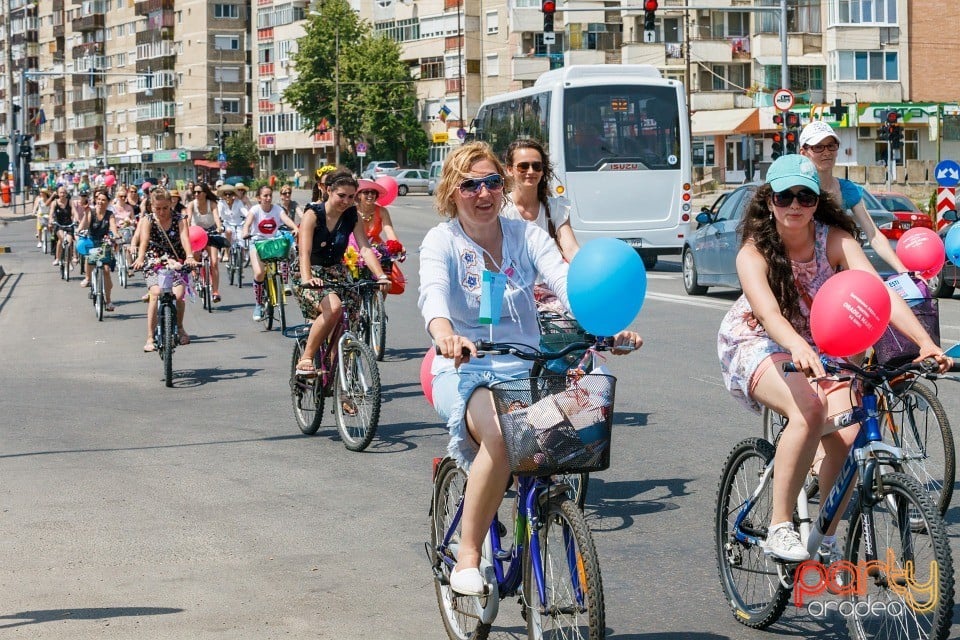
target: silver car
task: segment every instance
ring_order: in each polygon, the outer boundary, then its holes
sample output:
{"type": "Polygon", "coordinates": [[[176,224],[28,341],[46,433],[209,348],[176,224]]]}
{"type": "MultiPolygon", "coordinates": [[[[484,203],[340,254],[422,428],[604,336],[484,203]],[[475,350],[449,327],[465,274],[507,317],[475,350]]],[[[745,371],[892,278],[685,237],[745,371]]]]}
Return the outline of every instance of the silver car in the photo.
{"type": "Polygon", "coordinates": [[[398,194],[403,197],[409,193],[428,193],[428,174],[426,170],[418,169],[401,169],[393,175],[398,184],[398,194]]]}
{"type": "MultiPolygon", "coordinates": [[[[682,256],[682,272],[684,287],[688,295],[704,295],[709,287],[719,286],[737,289],[741,288],[736,268],[736,257],[740,247],[738,228],[744,212],[759,185],[753,184],[742,186],[724,197],[717,207],[701,211],[696,218],[699,226],[686,240],[682,256]]],[[[880,230],[889,229],[896,216],[885,210],[872,208],[873,200],[864,192],[864,203],[872,219],[880,230]]],[[[867,242],[866,236],[861,230],[859,238],[865,253],[874,267],[882,275],[890,274],[894,271],[879,257],[867,242]]],[[[895,248],[896,242],[890,239],[890,244],[895,248]]]]}

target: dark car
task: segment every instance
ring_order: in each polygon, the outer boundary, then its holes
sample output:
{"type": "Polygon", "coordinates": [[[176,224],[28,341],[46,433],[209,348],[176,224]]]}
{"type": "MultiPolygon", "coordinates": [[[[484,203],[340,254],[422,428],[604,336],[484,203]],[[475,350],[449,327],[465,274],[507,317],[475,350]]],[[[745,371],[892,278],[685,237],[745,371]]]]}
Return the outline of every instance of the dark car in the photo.
{"type": "MultiPolygon", "coordinates": [[[[699,226],[686,240],[682,256],[682,272],[684,287],[688,295],[704,295],[709,287],[717,286],[741,289],[736,267],[736,258],[740,245],[738,228],[744,212],[759,185],[749,183],[728,194],[724,194],[716,209],[704,209],[696,218],[699,226]]],[[[881,275],[893,273],[892,269],[877,255],[867,242],[866,236],[861,230],[859,239],[867,256],[881,275]]],[[[889,227],[896,218],[894,214],[881,209],[874,209],[868,206],[868,212],[878,228],[889,227]]],[[[895,239],[890,242],[895,247],[895,239]]]]}

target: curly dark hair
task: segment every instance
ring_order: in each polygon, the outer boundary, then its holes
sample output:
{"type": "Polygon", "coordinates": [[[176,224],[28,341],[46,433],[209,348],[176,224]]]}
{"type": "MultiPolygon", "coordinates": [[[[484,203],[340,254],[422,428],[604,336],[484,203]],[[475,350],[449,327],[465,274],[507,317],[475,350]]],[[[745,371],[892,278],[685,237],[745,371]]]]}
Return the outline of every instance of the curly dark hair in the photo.
{"type": "MultiPolygon", "coordinates": [[[[769,184],[763,184],[757,189],[752,200],[748,205],[738,229],[742,245],[751,240],[768,265],[767,279],[771,289],[778,301],[782,315],[796,327],[801,328],[806,327],[807,319],[802,315],[799,305],[800,293],[795,282],[791,261],[786,251],[768,203],[774,191],[769,184]]],[[[814,220],[823,224],[843,230],[855,238],[858,234],[856,224],[852,218],[848,216],[830,194],[822,192],[816,209],[813,215],[814,220]]]]}

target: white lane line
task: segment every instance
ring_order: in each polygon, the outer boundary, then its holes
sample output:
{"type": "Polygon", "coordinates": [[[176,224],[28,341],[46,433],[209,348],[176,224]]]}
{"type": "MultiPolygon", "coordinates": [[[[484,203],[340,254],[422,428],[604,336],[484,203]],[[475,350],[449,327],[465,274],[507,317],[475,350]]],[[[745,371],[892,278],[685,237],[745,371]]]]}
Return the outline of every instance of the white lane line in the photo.
{"type": "Polygon", "coordinates": [[[651,299],[697,307],[716,309],[727,311],[732,305],[734,301],[720,300],[715,300],[688,296],[660,293],[647,291],[646,296],[651,299]]]}
{"type": "Polygon", "coordinates": [[[647,272],[647,279],[672,280],[676,280],[681,278],[682,274],[678,273],[676,274],[654,274],[647,272]]]}

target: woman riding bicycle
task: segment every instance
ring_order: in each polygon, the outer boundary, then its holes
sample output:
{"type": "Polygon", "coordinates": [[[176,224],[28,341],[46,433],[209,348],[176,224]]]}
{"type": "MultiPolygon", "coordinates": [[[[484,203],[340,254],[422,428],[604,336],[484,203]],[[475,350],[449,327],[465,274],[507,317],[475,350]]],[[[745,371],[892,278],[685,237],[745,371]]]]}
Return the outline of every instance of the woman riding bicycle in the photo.
{"type": "MultiPolygon", "coordinates": [[[[138,227],[137,235],[140,239],[140,247],[133,268],[139,270],[147,266],[146,281],[149,292],[149,302],[147,314],[147,337],[143,350],[148,353],[155,350],[153,338],[156,327],[158,299],[161,292],[156,268],[170,261],[180,262],[187,266],[195,266],[196,262],[186,249],[190,244],[187,219],[179,214],[174,214],[168,192],[160,187],[153,189],[150,196],[152,213],[141,217],[138,227]]],[[[181,345],[189,344],[190,338],[183,325],[185,306],[183,299],[187,282],[187,276],[178,272],[175,276],[173,290],[177,300],[177,321],[181,345]]]]}
{"type": "Polygon", "coordinates": [[[281,224],[287,225],[292,231],[295,236],[298,232],[297,225],[283,210],[280,206],[273,203],[273,191],[268,185],[262,185],[258,190],[257,197],[260,203],[250,208],[243,226],[243,238],[252,238],[249,255],[254,278],[255,309],[253,315],[253,320],[258,321],[262,320],[266,269],[256,250],[254,242],[275,237],[281,224]]]}
{"type": "Polygon", "coordinates": [[[57,187],[56,198],[50,203],[49,228],[52,233],[56,233],[57,240],[55,258],[53,262],[53,266],[61,266],[62,246],[73,241],[73,226],[75,222],[66,187],[61,185],[57,187]]]}
{"type": "MultiPolygon", "coordinates": [[[[92,240],[94,248],[100,247],[106,242],[111,242],[113,238],[119,238],[119,233],[113,211],[108,209],[109,201],[109,196],[105,187],[98,187],[94,193],[94,208],[80,221],[79,231],[87,231],[88,237],[92,240]]],[[[103,264],[105,310],[113,312],[115,308],[111,301],[112,282],[111,271],[116,268],[116,258],[112,258],[103,264]]],[[[90,286],[93,266],[88,259],[86,266],[86,274],[80,286],[90,286]]]]}
{"type": "MultiPolygon", "coordinates": [[[[202,227],[208,234],[207,246],[202,250],[207,252],[210,260],[210,277],[212,288],[212,301],[218,303],[222,300],[219,291],[219,281],[220,277],[219,266],[220,251],[227,246],[224,236],[224,226],[218,211],[218,198],[206,182],[200,182],[194,189],[195,199],[186,207],[189,214],[190,225],[202,227]]],[[[202,252],[194,252],[194,260],[200,261],[202,252]]]]}
{"type": "MultiPolygon", "coordinates": [[[[307,205],[303,215],[299,240],[299,259],[294,269],[293,278],[294,291],[306,320],[313,321],[302,357],[296,366],[298,375],[316,375],[314,357],[319,347],[342,317],[344,301],[340,298],[341,290],[334,285],[350,282],[349,273],[342,260],[352,233],[355,237],[361,254],[382,286],[389,285],[389,279],[383,272],[366,238],[354,204],[358,184],[349,171],[344,170],[326,174],[329,197],[325,203],[307,205]]],[[[348,290],[348,295],[356,295],[355,290],[348,290]]]]}
{"type": "MultiPolygon", "coordinates": [[[[718,349],[725,386],[738,401],[757,412],[761,404],[789,419],[776,449],[772,515],[764,552],[783,560],[797,563],[810,557],[793,526],[792,513],[821,438],[826,455],[819,472],[821,495],[827,495],[858,430],[857,424],[837,432],[829,419],[852,408],[850,383],[822,380],[810,382],[800,375],[783,376],[779,364],[790,361],[812,378],[824,377],[824,369],[812,340],[809,323],[810,308],[818,289],[840,268],[876,273],[856,239],[856,227],[831,196],[821,192],[816,166],[804,156],[793,154],[778,158],[767,171],[767,183],[759,188],[747,209],[740,230],[742,245],[736,260],[743,293],[724,318],[718,336],[718,349]]],[[[889,288],[892,305],[891,323],[919,346],[921,357],[935,357],[944,371],[952,363],[927,334],[901,297],[889,288]]],[[[823,557],[834,557],[834,522],[821,547],[823,557]]]]}
{"type": "MultiPolygon", "coordinates": [[[[499,216],[504,203],[504,168],[487,143],[477,142],[461,146],[446,158],[436,193],[437,209],[449,220],[428,231],[421,248],[419,305],[429,333],[443,358],[434,359],[433,405],[450,429],[449,454],[471,473],[464,500],[461,542],[457,564],[449,579],[452,590],[464,595],[480,595],[485,585],[478,569],[482,542],[502,498],[511,474],[491,393],[487,387],[497,382],[529,376],[529,366],[513,356],[493,356],[477,360],[475,341],[490,336],[491,324],[480,324],[481,284],[484,270],[499,273],[506,277],[501,317],[492,334],[497,341],[537,346],[540,339],[533,296],[533,284],[540,276],[568,307],[566,285],[567,266],[551,237],[539,227],[499,216]]],[[[632,348],[641,345],[640,336],[625,330],[615,337],[614,346],[632,348]]]]}

